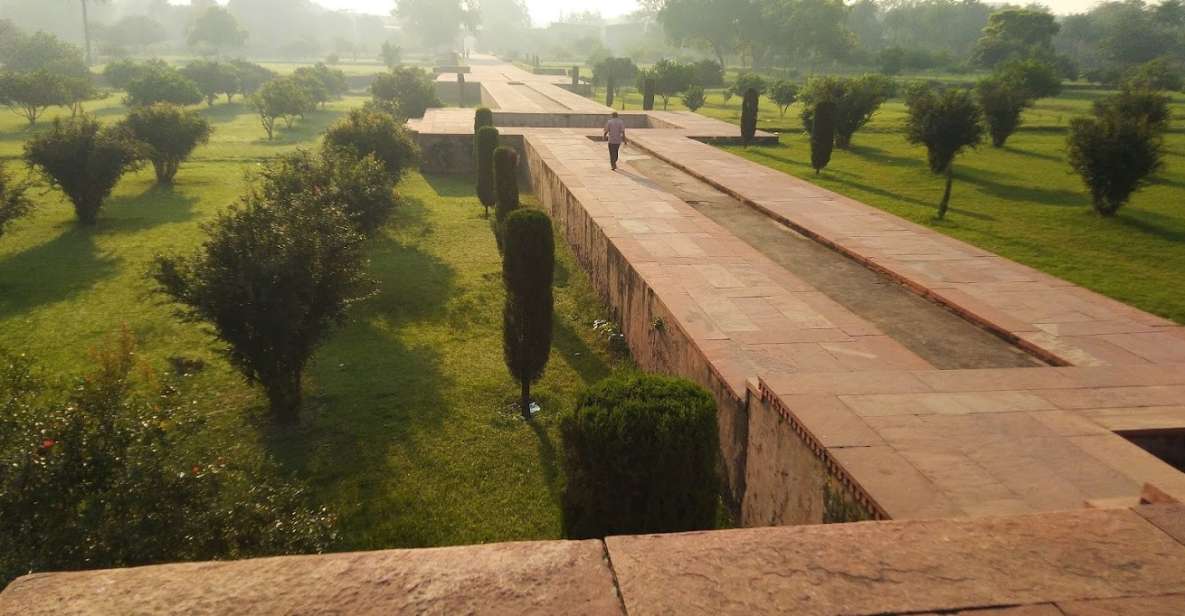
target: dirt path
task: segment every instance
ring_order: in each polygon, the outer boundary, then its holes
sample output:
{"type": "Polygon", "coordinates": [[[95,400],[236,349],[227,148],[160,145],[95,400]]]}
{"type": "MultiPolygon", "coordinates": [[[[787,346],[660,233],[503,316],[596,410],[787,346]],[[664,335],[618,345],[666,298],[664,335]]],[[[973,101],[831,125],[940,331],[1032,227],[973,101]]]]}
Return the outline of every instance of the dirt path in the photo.
{"type": "Polygon", "coordinates": [[[940,369],[963,369],[1033,367],[1046,365],[1034,357],[939,305],[924,299],[891,279],[869,269],[835,251],[797,233],[763,215],[730,196],[663,162],[633,150],[625,153],[625,173],[644,183],[675,195],[835,301],[874,324],[887,334],[940,369]]]}

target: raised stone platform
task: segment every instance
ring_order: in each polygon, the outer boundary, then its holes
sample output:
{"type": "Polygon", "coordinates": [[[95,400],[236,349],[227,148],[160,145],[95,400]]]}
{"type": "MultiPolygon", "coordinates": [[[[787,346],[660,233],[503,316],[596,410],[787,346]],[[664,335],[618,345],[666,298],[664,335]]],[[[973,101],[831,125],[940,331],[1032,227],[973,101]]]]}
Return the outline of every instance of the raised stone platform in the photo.
{"type": "Polygon", "coordinates": [[[1128,614],[1175,616],[1185,612],[1185,506],[1163,505],[1104,511],[1086,511],[968,520],[938,520],[767,528],[655,536],[613,537],[603,541],[518,543],[469,547],[290,557],[220,563],[181,564],[108,571],[31,575],[16,581],[0,595],[0,613],[29,616],[172,614],[265,615],[278,614],[433,614],[748,615],[752,614],[845,615],[948,613],[1041,616],[1128,614]]]}

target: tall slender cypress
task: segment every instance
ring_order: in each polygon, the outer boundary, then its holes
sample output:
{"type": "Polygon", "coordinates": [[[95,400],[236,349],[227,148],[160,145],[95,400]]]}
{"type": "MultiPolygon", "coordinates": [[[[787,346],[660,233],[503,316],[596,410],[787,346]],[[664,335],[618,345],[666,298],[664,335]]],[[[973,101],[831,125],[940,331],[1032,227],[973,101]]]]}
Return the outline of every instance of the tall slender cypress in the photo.
{"type": "Polygon", "coordinates": [[[481,107],[475,110],[474,131],[475,135],[483,126],[494,126],[494,118],[492,110],[486,107],[481,107]]]}
{"type": "Polygon", "coordinates": [[[611,73],[606,80],[606,100],[605,105],[610,108],[613,106],[615,94],[615,76],[611,73]]]}
{"type": "Polygon", "coordinates": [[[643,110],[648,111],[652,111],[654,107],[656,83],[654,78],[646,78],[643,82],[643,110]]]}
{"type": "Polygon", "coordinates": [[[747,146],[751,143],[756,133],[757,122],[759,107],[759,94],[756,89],[751,88],[745,91],[742,107],[741,124],[741,134],[744,145],[747,146]]]}
{"type": "Polygon", "coordinates": [[[504,245],[503,238],[505,221],[510,214],[520,206],[518,180],[518,152],[511,147],[501,146],[494,151],[494,181],[496,197],[495,210],[495,217],[493,221],[493,229],[499,250],[503,251],[504,245]]]}
{"type": "Polygon", "coordinates": [[[500,135],[498,129],[492,126],[484,126],[477,130],[476,139],[476,167],[477,181],[476,190],[478,198],[485,209],[487,219],[489,214],[489,208],[495,205],[497,200],[495,185],[494,153],[498,147],[500,135]]]}
{"type": "Polygon", "coordinates": [[[821,101],[815,105],[810,142],[811,150],[811,163],[817,174],[828,165],[833,151],[835,138],[835,122],[836,104],[831,101],[821,101]]]}
{"type": "Polygon", "coordinates": [[[524,419],[530,420],[530,386],[542,376],[550,355],[554,303],[553,288],[555,258],[554,240],[551,222],[547,215],[537,210],[521,209],[506,217],[504,239],[503,278],[506,289],[503,340],[504,359],[511,375],[521,384],[520,407],[524,419]]]}

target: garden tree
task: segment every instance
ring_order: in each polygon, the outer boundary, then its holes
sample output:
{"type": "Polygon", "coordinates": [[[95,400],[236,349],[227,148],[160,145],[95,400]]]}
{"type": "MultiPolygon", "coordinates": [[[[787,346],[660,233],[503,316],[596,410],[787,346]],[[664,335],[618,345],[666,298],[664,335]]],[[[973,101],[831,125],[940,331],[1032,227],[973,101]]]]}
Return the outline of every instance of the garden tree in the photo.
{"type": "Polygon", "coordinates": [[[72,116],[76,117],[83,112],[83,102],[99,98],[99,91],[93,86],[92,77],[89,73],[84,76],[58,75],[63,85],[66,104],[71,110],[72,116]]]}
{"type": "Polygon", "coordinates": [[[920,47],[930,52],[943,53],[955,58],[966,58],[970,56],[988,18],[997,7],[978,0],[963,0],[956,2],[948,0],[916,0],[909,2],[898,2],[881,4],[884,10],[880,20],[884,44],[891,47],[912,48],[920,47]]]}
{"type": "Polygon", "coordinates": [[[796,84],[785,80],[780,80],[773,83],[769,89],[769,97],[779,106],[780,116],[784,118],[787,109],[797,100],[798,88],[796,84]]]}
{"type": "Polygon", "coordinates": [[[1034,59],[1025,59],[1007,62],[1000,66],[996,72],[1000,76],[1015,83],[1024,90],[1028,97],[1032,99],[1037,99],[1057,96],[1061,90],[1061,78],[1055,66],[1049,63],[1034,59]]]}
{"type": "Polygon", "coordinates": [[[703,87],[698,85],[692,85],[686,89],[682,97],[683,104],[691,111],[695,112],[705,105],[705,93],[703,87]]]}
{"type": "Polygon", "coordinates": [[[187,40],[190,47],[198,47],[207,46],[215,50],[222,51],[241,48],[247,40],[248,34],[239,24],[233,15],[226,9],[216,5],[208,8],[197,17],[190,27],[187,40]]]}
{"type": "Polygon", "coordinates": [[[542,376],[550,355],[552,337],[554,304],[553,289],[555,262],[555,248],[551,221],[542,211],[528,209],[520,209],[506,216],[503,235],[503,280],[507,291],[503,315],[503,348],[505,362],[512,376],[519,381],[521,390],[520,409],[524,419],[531,420],[530,397],[530,386],[542,376]]]}
{"type": "Polygon", "coordinates": [[[804,127],[810,133],[815,105],[824,100],[830,100],[836,104],[836,148],[849,149],[853,134],[868,122],[884,102],[893,94],[893,83],[882,75],[864,75],[859,77],[834,77],[828,76],[814,77],[808,80],[800,95],[804,105],[802,116],[804,127]]]}
{"type": "Polygon", "coordinates": [[[67,105],[70,99],[65,82],[60,76],[45,71],[25,72],[0,71],[0,103],[25,118],[30,127],[35,125],[39,117],[50,107],[67,105]]]}
{"type": "Polygon", "coordinates": [[[1173,92],[1181,91],[1185,84],[1185,80],[1178,66],[1166,58],[1157,58],[1142,64],[1132,69],[1125,80],[1125,84],[1129,89],[1138,90],[1165,90],[1173,92]]]}
{"type": "Polygon", "coordinates": [[[180,166],[198,146],[207,143],[213,130],[210,124],[199,114],[168,103],[159,103],[154,105],[134,107],[120,125],[135,139],[145,145],[143,154],[153,165],[158,184],[171,184],[180,166]]]}
{"type": "Polygon", "coordinates": [[[953,164],[955,157],[969,147],[975,147],[982,141],[984,130],[982,113],[969,89],[954,88],[938,93],[931,91],[917,93],[909,99],[906,127],[906,136],[909,143],[924,145],[927,149],[929,166],[932,172],[944,174],[946,179],[944,194],[938,208],[937,217],[943,219],[949,206],[953,176],[953,164]]]}
{"type": "MultiPolygon", "coordinates": [[[[229,63],[236,69],[239,86],[238,94],[247,97],[254,95],[267,83],[276,77],[274,72],[260,65],[243,60],[236,59],[229,63]]],[[[231,97],[228,93],[228,102],[231,97]]]]}
{"type": "Polygon", "coordinates": [[[1162,167],[1163,145],[1161,134],[1142,118],[1123,115],[1113,107],[1097,109],[1095,117],[1075,118],[1071,120],[1067,146],[1070,166],[1079,174],[1090,192],[1094,210],[1103,217],[1112,217],[1129,200],[1131,195],[1146,183],[1151,175],[1162,167]]]}
{"type": "Polygon", "coordinates": [[[11,180],[4,168],[0,165],[0,237],[2,237],[9,224],[14,220],[27,214],[32,209],[32,202],[25,196],[28,189],[27,184],[17,183],[11,180]]]}
{"type": "Polygon", "coordinates": [[[810,137],[811,155],[811,165],[817,175],[829,164],[833,150],[835,138],[835,124],[836,106],[834,102],[829,100],[823,100],[816,105],[810,137]]]}
{"type": "Polygon", "coordinates": [[[594,83],[606,86],[606,105],[611,107],[616,96],[619,88],[635,79],[639,71],[633,60],[627,57],[606,57],[599,60],[593,67],[594,83]]]}
{"type": "Polygon", "coordinates": [[[749,3],[753,0],[667,0],[657,14],[657,19],[670,41],[681,46],[699,46],[710,50],[719,64],[723,66],[726,62],[726,56],[737,48],[741,34],[736,18],[738,4],[749,3]]]}
{"type": "Polygon", "coordinates": [[[643,110],[649,111],[654,109],[654,101],[656,90],[656,80],[649,71],[639,73],[639,78],[640,82],[639,87],[643,95],[643,110]]]}
{"type": "Polygon", "coordinates": [[[755,136],[756,132],[759,108],[759,100],[760,96],[755,89],[749,89],[744,93],[741,111],[741,130],[742,140],[745,146],[749,145],[755,136]]]}
{"type": "Polygon", "coordinates": [[[339,99],[348,89],[348,83],[344,72],[338,69],[332,69],[321,62],[311,67],[300,67],[293,72],[292,76],[304,89],[316,106],[322,106],[330,100],[339,99]]]}
{"type": "Polygon", "coordinates": [[[68,120],[55,119],[51,129],[32,138],[25,144],[24,160],[41,174],[47,183],[63,192],[73,205],[78,221],[84,225],[95,225],[101,206],[124,173],[138,168],[144,154],[142,145],[130,138],[124,130],[104,127],[92,117],[84,116],[68,120]]]}
{"type": "Polygon", "coordinates": [[[475,136],[475,146],[476,144],[476,135],[477,131],[486,126],[494,126],[494,116],[492,110],[486,107],[480,107],[475,110],[474,130],[475,136]]]}
{"type": "Polygon", "coordinates": [[[379,60],[385,66],[389,69],[393,69],[400,65],[402,61],[402,51],[400,47],[392,42],[388,41],[383,43],[380,49],[379,60]]]}
{"type": "Polygon", "coordinates": [[[194,401],[202,396],[178,377],[157,378],[139,358],[133,339],[127,334],[90,354],[85,373],[69,380],[45,377],[42,368],[23,355],[0,351],[0,513],[7,522],[0,538],[0,585],[28,572],[124,567],[181,561],[196,561],[323,551],[335,543],[335,518],[326,510],[309,507],[300,485],[286,482],[270,460],[249,462],[199,436],[207,427],[194,401]]]}
{"type": "Polygon", "coordinates": [[[229,63],[205,60],[196,60],[180,69],[181,74],[194,83],[205,98],[211,108],[218,96],[226,95],[228,104],[232,99],[234,94],[240,90],[239,77],[239,70],[229,63]]]}
{"type": "Polygon", "coordinates": [[[130,106],[143,106],[158,103],[168,103],[176,105],[190,105],[202,102],[204,98],[202,93],[196,84],[172,67],[158,67],[145,73],[128,84],[125,103],[130,106]]]}
{"type": "Polygon", "coordinates": [[[720,87],[724,85],[724,80],[725,70],[723,66],[715,61],[708,59],[704,59],[691,64],[692,76],[692,83],[707,88],[720,87]]]}
{"type": "Polygon", "coordinates": [[[747,91],[752,90],[756,91],[759,95],[764,94],[768,88],[768,84],[764,78],[754,73],[747,72],[739,74],[733,84],[727,90],[731,95],[743,96],[747,91]]]}
{"type": "Polygon", "coordinates": [[[129,15],[107,28],[103,37],[113,44],[137,49],[142,52],[149,46],[166,41],[168,37],[168,33],[163,25],[158,21],[147,15],[129,15]]]}
{"type": "Polygon", "coordinates": [[[649,70],[649,78],[653,79],[655,84],[654,92],[663,99],[665,111],[668,107],[670,98],[684,91],[691,86],[695,75],[692,66],[680,62],[662,59],[649,70]]]}
{"type": "Polygon", "coordinates": [[[452,47],[457,41],[463,26],[472,29],[478,17],[477,3],[469,0],[397,0],[396,4],[395,15],[410,25],[409,32],[414,30],[428,48],[452,47]]]}
{"type": "Polygon", "coordinates": [[[489,124],[478,129],[475,136],[475,154],[477,181],[476,186],[477,195],[485,210],[485,215],[488,217],[490,207],[497,203],[497,194],[495,190],[494,153],[498,147],[500,135],[498,129],[489,124]]]}
{"type": "Polygon", "coordinates": [[[3,42],[0,48],[0,62],[6,70],[17,72],[34,72],[40,70],[63,74],[82,75],[89,72],[83,56],[83,52],[73,45],[65,42],[46,32],[27,34],[13,28],[5,36],[10,39],[3,42]]]}
{"type": "Polygon", "coordinates": [[[978,101],[983,111],[993,147],[1002,147],[1006,141],[1020,125],[1022,111],[1032,104],[1032,99],[1022,85],[1015,80],[999,75],[993,75],[979,81],[975,88],[978,101]]]}
{"type": "Polygon", "coordinates": [[[845,57],[853,45],[853,38],[845,28],[847,8],[842,0],[765,0],[765,18],[777,29],[779,36],[774,45],[780,45],[787,58],[799,58],[816,65],[828,60],[837,60],[845,57]]]}
{"type": "Polygon", "coordinates": [[[359,158],[356,150],[326,146],[318,153],[301,150],[274,158],[258,172],[256,189],[264,202],[284,203],[288,195],[307,194],[321,207],[327,209],[340,209],[359,232],[368,237],[372,236],[388,222],[397,205],[394,186],[398,178],[392,176],[378,159],[372,153],[359,158]]]}
{"type": "Polygon", "coordinates": [[[480,48],[504,54],[518,50],[532,36],[529,10],[524,0],[481,0],[478,4],[478,16],[481,28],[477,35],[480,48]]]}
{"type": "Polygon", "coordinates": [[[397,67],[389,73],[377,75],[371,86],[371,91],[374,101],[398,117],[403,118],[421,118],[428,108],[441,107],[442,104],[436,95],[434,80],[430,74],[416,67],[397,67]]]}
{"type": "Polygon", "coordinates": [[[169,70],[169,65],[160,59],[153,59],[143,62],[138,62],[129,58],[108,63],[104,68],[103,75],[108,85],[118,90],[126,90],[131,82],[155,70],[169,70]]]}
{"type": "Polygon", "coordinates": [[[1005,61],[1032,58],[1048,58],[1053,56],[1053,38],[1058,32],[1059,26],[1054,16],[1043,8],[1013,8],[1003,9],[991,14],[975,49],[974,56],[975,61],[984,66],[993,67],[1005,61]]]}
{"type": "Polygon", "coordinates": [[[688,380],[648,374],[623,374],[600,381],[581,394],[574,409],[560,418],[566,486],[562,498],[564,536],[571,539],[601,538],[612,535],[710,530],[716,526],[720,490],[719,475],[719,440],[716,407],[710,394],[688,380]]]}
{"type": "Polygon", "coordinates": [[[520,207],[518,179],[518,161],[519,157],[517,151],[507,145],[495,148],[494,157],[495,215],[492,225],[497,245],[501,253],[505,249],[503,240],[506,220],[509,215],[520,207]]]}
{"type": "Polygon", "coordinates": [[[289,77],[274,79],[263,86],[251,99],[263,127],[267,133],[269,141],[273,139],[275,125],[278,120],[283,120],[286,126],[290,128],[295,119],[312,110],[314,104],[307,92],[297,81],[289,77]]]}
{"type": "Polygon", "coordinates": [[[1157,91],[1136,89],[1125,87],[1115,94],[1095,101],[1093,107],[1094,114],[1099,117],[1114,115],[1140,121],[1155,133],[1162,134],[1168,130],[1171,119],[1171,112],[1169,106],[1171,100],[1169,96],[1157,91]]]}
{"type": "Polygon", "coordinates": [[[374,108],[353,109],[327,130],[324,139],[326,147],[351,152],[354,157],[359,159],[372,156],[381,163],[394,182],[400,181],[408,170],[413,168],[419,157],[418,148],[404,125],[389,114],[374,108]]]}
{"type": "Polygon", "coordinates": [[[182,307],[181,316],[188,321],[208,324],[223,343],[227,359],[249,383],[261,385],[267,395],[273,417],[283,425],[299,422],[304,370],[316,348],[323,343],[334,326],[344,320],[348,307],[369,294],[373,284],[365,278],[364,236],[357,231],[341,208],[329,206],[312,191],[266,196],[259,190],[250,190],[238,204],[219,214],[207,227],[208,239],[196,253],[188,257],[162,256],[155,260],[152,273],[160,291],[182,307]]]}

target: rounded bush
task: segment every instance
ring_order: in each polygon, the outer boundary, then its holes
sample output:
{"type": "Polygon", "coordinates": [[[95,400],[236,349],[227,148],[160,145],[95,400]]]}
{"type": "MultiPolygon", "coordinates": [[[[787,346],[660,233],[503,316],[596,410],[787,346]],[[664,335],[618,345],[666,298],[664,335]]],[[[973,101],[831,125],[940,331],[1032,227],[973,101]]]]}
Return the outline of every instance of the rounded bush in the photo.
{"type": "Polygon", "coordinates": [[[717,471],[719,443],[715,403],[706,390],[686,380],[655,375],[635,374],[608,378],[583,392],[574,410],[560,419],[568,486],[563,496],[564,530],[569,538],[590,538],[610,535],[701,530],[714,528],[720,487],[717,471]]]}
{"type": "Polygon", "coordinates": [[[350,151],[360,158],[372,155],[383,163],[389,174],[398,181],[408,169],[415,165],[419,156],[418,148],[404,127],[392,116],[376,109],[355,109],[327,130],[324,143],[330,148],[350,151]]]}

